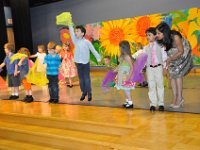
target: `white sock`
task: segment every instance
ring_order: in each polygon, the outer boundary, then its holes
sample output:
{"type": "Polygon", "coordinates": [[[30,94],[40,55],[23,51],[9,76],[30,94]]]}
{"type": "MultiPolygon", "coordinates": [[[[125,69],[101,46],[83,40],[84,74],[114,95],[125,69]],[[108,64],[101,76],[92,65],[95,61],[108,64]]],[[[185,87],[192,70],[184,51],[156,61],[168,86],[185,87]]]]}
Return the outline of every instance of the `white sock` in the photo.
{"type": "Polygon", "coordinates": [[[132,101],[128,101],[128,104],[131,105],[134,103],[132,101]]]}

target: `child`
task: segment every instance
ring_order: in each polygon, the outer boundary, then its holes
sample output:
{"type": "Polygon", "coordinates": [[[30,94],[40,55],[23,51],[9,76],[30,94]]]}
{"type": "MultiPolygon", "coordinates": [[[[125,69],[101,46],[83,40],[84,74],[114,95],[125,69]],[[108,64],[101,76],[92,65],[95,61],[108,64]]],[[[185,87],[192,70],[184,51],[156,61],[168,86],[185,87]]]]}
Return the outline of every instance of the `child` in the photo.
{"type": "Polygon", "coordinates": [[[46,65],[43,64],[44,60],[45,55],[46,57],[45,46],[43,45],[38,45],[38,52],[35,54],[30,56],[29,58],[34,58],[38,57],[37,58],[33,66],[30,70],[27,76],[27,81],[30,83],[32,83],[39,86],[45,86],[48,82],[48,81],[46,77],[46,65]]]}
{"type": "Polygon", "coordinates": [[[30,55],[30,53],[28,49],[24,47],[23,47],[17,52],[19,53],[28,55],[27,56],[27,57],[20,59],[19,63],[18,63],[20,75],[22,85],[24,86],[25,93],[26,95],[24,99],[23,100],[23,101],[28,103],[33,102],[32,91],[31,87],[31,83],[27,82],[26,75],[28,74],[29,68],[29,62],[28,58],[30,55]]]}
{"type": "Polygon", "coordinates": [[[55,51],[59,56],[61,54],[62,50],[62,46],[58,45],[56,45],[55,51]]]}
{"type": "Polygon", "coordinates": [[[101,56],[99,55],[90,41],[84,38],[84,37],[86,33],[86,29],[82,26],[76,26],[75,31],[75,33],[72,25],[72,21],[70,19],[69,28],[70,34],[73,42],[75,46],[74,53],[74,61],[76,64],[78,72],[78,75],[80,83],[80,87],[82,92],[82,97],[81,95],[80,101],[82,101],[84,100],[86,95],[88,95],[88,101],[91,101],[92,99],[92,94],[90,74],[90,62],[89,64],[90,58],[90,51],[93,53],[99,63],[101,60],[101,56]]]}
{"type": "Polygon", "coordinates": [[[146,70],[148,82],[149,91],[148,93],[150,101],[150,111],[155,111],[157,105],[159,106],[158,110],[160,111],[164,111],[164,92],[163,73],[163,67],[164,69],[166,65],[164,63],[167,58],[167,55],[165,51],[164,52],[164,47],[161,47],[156,41],[156,32],[155,28],[150,27],[150,28],[146,30],[146,33],[147,39],[149,42],[149,44],[148,45],[144,47],[144,50],[148,56],[146,66],[147,66],[146,70]],[[158,98],[157,96],[158,94],[158,98]]]}
{"type": "Polygon", "coordinates": [[[118,89],[120,89],[124,90],[126,97],[126,102],[122,105],[126,108],[133,108],[133,103],[131,97],[131,92],[130,90],[135,88],[135,87],[134,83],[130,84],[125,84],[130,80],[133,75],[133,63],[130,49],[130,45],[128,41],[121,41],[119,45],[120,47],[120,53],[119,64],[117,68],[116,67],[115,72],[118,72],[117,77],[116,85],[114,86],[118,89]]]}
{"type": "Polygon", "coordinates": [[[60,71],[63,77],[64,76],[66,79],[67,77],[69,81],[69,85],[66,85],[71,88],[73,87],[72,81],[72,77],[74,77],[78,74],[77,73],[76,67],[74,61],[73,54],[70,48],[70,43],[68,42],[64,44],[63,45],[63,50],[64,50],[61,57],[62,57],[62,63],[60,71]]]}
{"type": "Polygon", "coordinates": [[[136,51],[132,56],[135,60],[137,58],[139,54],[144,53],[142,44],[139,42],[137,42],[135,46],[136,50],[136,51]]]}
{"type": "MultiPolygon", "coordinates": [[[[131,56],[135,59],[137,59],[141,54],[145,53],[143,49],[143,47],[141,43],[139,42],[137,42],[135,48],[136,46],[136,52],[131,56]]],[[[145,87],[149,86],[148,85],[147,80],[146,82],[146,78],[143,82],[138,84],[138,86],[145,87]]],[[[145,67],[142,72],[143,72],[144,75],[146,71],[145,67]]],[[[145,78],[145,75],[144,76],[145,78]]]]}
{"type": "Polygon", "coordinates": [[[56,46],[55,42],[51,41],[52,42],[49,42],[47,46],[48,48],[48,55],[45,56],[44,60],[44,64],[46,64],[46,71],[47,77],[49,81],[48,86],[50,97],[49,103],[58,103],[59,101],[59,95],[58,78],[59,67],[61,63],[60,55],[56,54],[55,48],[56,46]]]}
{"type": "Polygon", "coordinates": [[[19,91],[20,81],[20,77],[17,72],[17,65],[18,61],[16,60],[12,63],[10,63],[10,60],[11,58],[14,54],[14,45],[10,43],[6,43],[4,46],[4,50],[6,54],[6,56],[3,63],[0,65],[0,69],[5,66],[6,66],[7,70],[8,78],[8,87],[11,87],[12,94],[11,95],[8,99],[11,100],[18,99],[19,97],[19,93],[18,95],[19,91]]]}

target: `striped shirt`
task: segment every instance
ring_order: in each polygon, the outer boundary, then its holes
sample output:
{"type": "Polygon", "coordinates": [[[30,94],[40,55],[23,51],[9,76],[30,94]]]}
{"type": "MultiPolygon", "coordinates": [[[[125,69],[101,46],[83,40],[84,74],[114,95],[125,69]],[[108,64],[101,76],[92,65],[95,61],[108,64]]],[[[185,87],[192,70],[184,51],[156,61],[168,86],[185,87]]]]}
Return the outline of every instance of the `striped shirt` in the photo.
{"type": "Polygon", "coordinates": [[[46,70],[46,74],[49,75],[58,75],[59,71],[59,67],[61,63],[61,60],[58,54],[52,55],[49,54],[45,56],[44,61],[44,62],[42,63],[47,64],[46,70]]]}

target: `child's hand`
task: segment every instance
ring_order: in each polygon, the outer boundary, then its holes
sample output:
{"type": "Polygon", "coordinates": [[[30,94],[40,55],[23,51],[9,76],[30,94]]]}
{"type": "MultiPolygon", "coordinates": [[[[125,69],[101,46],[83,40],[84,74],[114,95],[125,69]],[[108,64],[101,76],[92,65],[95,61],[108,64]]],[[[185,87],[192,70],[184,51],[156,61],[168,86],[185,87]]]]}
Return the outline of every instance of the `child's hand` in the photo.
{"type": "Polygon", "coordinates": [[[14,74],[15,77],[21,72],[19,71],[15,71],[14,74]]]}
{"type": "Polygon", "coordinates": [[[163,70],[163,75],[166,76],[167,76],[168,72],[168,71],[165,67],[163,70]]]}
{"type": "Polygon", "coordinates": [[[18,66],[21,66],[22,65],[22,61],[19,61],[18,66]]]}

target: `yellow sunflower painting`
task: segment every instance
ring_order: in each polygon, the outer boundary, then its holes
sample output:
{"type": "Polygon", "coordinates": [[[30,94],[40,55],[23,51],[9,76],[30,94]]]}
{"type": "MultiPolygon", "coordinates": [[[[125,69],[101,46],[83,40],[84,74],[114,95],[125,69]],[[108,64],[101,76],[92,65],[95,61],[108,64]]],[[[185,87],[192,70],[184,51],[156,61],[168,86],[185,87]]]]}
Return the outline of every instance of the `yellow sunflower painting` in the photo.
{"type": "Polygon", "coordinates": [[[146,45],[147,44],[146,33],[145,33],[148,28],[151,27],[156,27],[162,20],[162,16],[159,14],[153,14],[151,15],[141,16],[132,18],[132,24],[131,22],[132,27],[133,39],[135,42],[139,42],[143,44],[144,45],[146,45]]]}
{"type": "Polygon", "coordinates": [[[131,44],[134,40],[133,39],[132,27],[130,23],[131,19],[130,18],[128,19],[123,19],[110,21],[104,22],[102,22],[102,27],[100,31],[100,38],[101,46],[105,48],[105,54],[107,54],[111,56],[118,56],[120,55],[119,46],[120,41],[125,40],[129,41],[131,44]]]}

